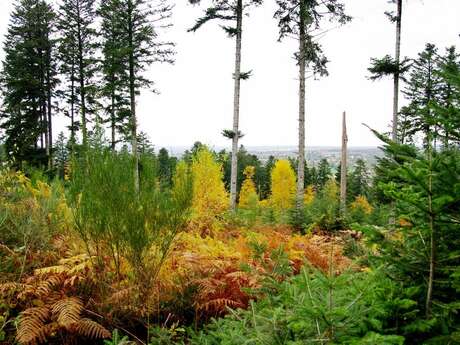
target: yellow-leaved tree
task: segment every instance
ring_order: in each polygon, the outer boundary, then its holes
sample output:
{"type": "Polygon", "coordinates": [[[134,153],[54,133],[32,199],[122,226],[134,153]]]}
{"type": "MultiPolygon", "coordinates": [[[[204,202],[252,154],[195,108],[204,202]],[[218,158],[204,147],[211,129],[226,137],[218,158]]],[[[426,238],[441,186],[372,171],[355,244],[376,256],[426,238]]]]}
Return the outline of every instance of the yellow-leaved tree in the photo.
{"type": "Polygon", "coordinates": [[[368,215],[372,213],[373,209],[366,197],[359,194],[351,204],[350,206],[351,210],[356,211],[361,211],[365,214],[368,215]]]}
{"type": "Polygon", "coordinates": [[[308,206],[309,205],[314,201],[316,194],[315,190],[313,185],[309,185],[305,190],[304,195],[304,205],[308,206]]]}
{"type": "Polygon", "coordinates": [[[244,173],[245,179],[242,184],[239,197],[239,208],[252,208],[258,205],[259,200],[255,184],[253,180],[255,173],[255,166],[247,166],[244,170],[243,175],[244,173]]]}
{"type": "Polygon", "coordinates": [[[278,160],[272,170],[271,175],[271,191],[270,202],[273,207],[278,210],[285,210],[293,206],[295,200],[296,184],[296,178],[295,173],[290,164],[288,160],[278,160]]]}
{"type": "Polygon", "coordinates": [[[205,147],[198,151],[193,159],[191,168],[193,181],[192,216],[191,223],[193,228],[203,233],[209,233],[217,228],[218,224],[215,218],[227,210],[229,206],[228,202],[229,198],[223,182],[223,172],[222,167],[214,158],[211,152],[205,147]]]}

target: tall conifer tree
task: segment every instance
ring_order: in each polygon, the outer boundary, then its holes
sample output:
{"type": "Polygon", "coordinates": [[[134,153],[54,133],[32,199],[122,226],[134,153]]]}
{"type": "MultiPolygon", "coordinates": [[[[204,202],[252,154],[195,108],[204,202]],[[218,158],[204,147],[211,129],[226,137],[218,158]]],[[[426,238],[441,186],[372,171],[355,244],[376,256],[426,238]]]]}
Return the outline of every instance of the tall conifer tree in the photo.
{"type": "Polygon", "coordinates": [[[411,128],[408,132],[409,136],[421,135],[425,146],[436,148],[436,140],[440,137],[439,128],[432,107],[433,103],[438,102],[441,83],[437,70],[438,66],[438,57],[437,48],[432,44],[427,44],[424,51],[421,52],[418,57],[412,64],[404,94],[410,103],[408,107],[410,109],[409,114],[411,124],[411,128]]]}
{"type": "Polygon", "coordinates": [[[80,112],[81,118],[82,143],[85,147],[88,142],[88,127],[89,115],[94,112],[95,96],[94,76],[97,68],[97,62],[95,56],[96,46],[96,33],[94,28],[95,18],[94,0],[63,0],[60,9],[60,14],[59,27],[61,35],[61,48],[62,70],[69,84],[69,96],[71,124],[71,140],[75,133],[75,106],[78,104],[78,108],[80,112]],[[78,103],[74,93],[78,93],[78,103]]]}
{"type": "Polygon", "coordinates": [[[137,127],[136,96],[140,93],[140,89],[152,86],[153,82],[145,77],[144,72],[149,65],[155,62],[160,62],[173,63],[174,43],[162,41],[159,36],[160,30],[170,26],[168,21],[171,16],[172,6],[168,4],[167,0],[158,0],[154,2],[145,0],[122,0],[122,10],[118,13],[120,24],[122,29],[121,34],[124,46],[122,50],[123,54],[122,59],[126,59],[128,68],[129,101],[130,115],[130,137],[132,145],[132,151],[134,158],[134,177],[135,189],[139,190],[139,160],[137,146],[137,127]]]}
{"type": "Polygon", "coordinates": [[[51,164],[52,140],[52,98],[56,83],[53,45],[52,34],[54,15],[52,8],[42,0],[18,0],[12,15],[4,47],[6,55],[3,65],[2,76],[3,105],[2,114],[2,127],[6,133],[5,148],[8,156],[19,165],[24,161],[51,164]],[[40,152],[46,154],[46,160],[41,158],[40,152]]]}
{"type": "Polygon", "coordinates": [[[106,0],[101,2],[98,12],[102,20],[101,30],[102,40],[101,44],[102,56],[101,70],[103,79],[102,94],[106,99],[105,111],[108,115],[107,121],[110,125],[112,150],[115,150],[115,146],[119,139],[117,139],[117,133],[126,137],[130,135],[127,130],[130,112],[129,107],[129,91],[128,68],[127,59],[123,51],[124,47],[124,35],[120,13],[123,9],[123,4],[122,0],[106,0]]]}
{"type": "MultiPolygon", "coordinates": [[[[246,8],[252,5],[258,5],[262,3],[262,0],[212,0],[205,12],[204,16],[198,19],[196,23],[189,31],[195,31],[208,22],[212,20],[217,20],[225,22],[231,22],[231,25],[222,25],[223,30],[232,38],[235,38],[235,54],[234,75],[233,73],[234,83],[233,116],[233,126],[231,130],[224,130],[223,135],[232,140],[231,170],[230,193],[230,207],[234,210],[236,206],[238,183],[238,141],[242,136],[239,128],[240,106],[240,93],[241,81],[249,78],[251,72],[241,72],[241,65],[242,38],[243,28],[243,17],[246,8]]],[[[200,0],[188,0],[192,3],[200,3],[200,0]]]]}
{"type": "Polygon", "coordinates": [[[402,78],[404,81],[404,75],[407,71],[409,67],[408,64],[409,60],[406,58],[401,61],[401,44],[402,22],[402,15],[403,11],[402,0],[391,0],[391,3],[396,4],[396,12],[392,11],[385,12],[390,21],[395,24],[396,29],[395,50],[395,54],[394,58],[389,55],[387,55],[382,58],[375,58],[371,59],[371,67],[368,69],[371,73],[370,80],[376,80],[386,76],[392,76],[394,85],[393,92],[393,104],[392,127],[391,136],[393,141],[398,141],[399,111],[399,103],[400,81],[402,78]]]}
{"type": "Polygon", "coordinates": [[[305,141],[305,105],[306,83],[306,71],[310,70],[312,74],[322,76],[327,75],[326,65],[328,61],[324,55],[320,44],[315,41],[315,36],[318,32],[321,26],[321,19],[326,17],[331,21],[336,21],[340,24],[344,24],[352,19],[344,13],[344,6],[339,0],[326,0],[322,1],[314,0],[277,0],[278,9],[275,14],[275,18],[277,18],[280,31],[280,40],[293,35],[297,36],[299,44],[299,48],[295,55],[297,63],[299,67],[299,106],[298,153],[298,164],[297,181],[296,204],[298,208],[303,207],[304,191],[304,183],[305,141]]]}

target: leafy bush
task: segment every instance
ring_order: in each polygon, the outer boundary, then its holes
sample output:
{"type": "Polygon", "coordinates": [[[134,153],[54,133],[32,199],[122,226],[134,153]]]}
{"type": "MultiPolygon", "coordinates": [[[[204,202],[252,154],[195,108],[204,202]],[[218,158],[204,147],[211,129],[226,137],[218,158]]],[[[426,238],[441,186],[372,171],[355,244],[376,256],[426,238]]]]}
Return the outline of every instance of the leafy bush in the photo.
{"type": "Polygon", "coordinates": [[[347,222],[352,223],[356,222],[359,223],[368,223],[371,216],[374,210],[365,196],[358,195],[355,199],[349,206],[347,212],[347,222]]]}
{"type": "Polygon", "coordinates": [[[335,230],[343,227],[343,220],[341,219],[339,207],[339,190],[335,181],[331,179],[327,181],[322,190],[319,191],[309,202],[304,205],[303,209],[291,209],[289,213],[289,223],[294,227],[302,230],[308,233],[314,230],[335,230]]]}

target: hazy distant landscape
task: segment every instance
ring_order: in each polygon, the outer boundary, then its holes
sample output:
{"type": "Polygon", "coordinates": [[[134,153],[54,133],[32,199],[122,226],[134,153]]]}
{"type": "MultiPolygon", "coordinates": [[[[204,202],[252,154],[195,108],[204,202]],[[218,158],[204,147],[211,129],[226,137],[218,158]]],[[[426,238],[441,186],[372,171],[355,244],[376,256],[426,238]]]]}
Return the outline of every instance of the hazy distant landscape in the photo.
{"type": "MultiPolygon", "coordinates": [[[[264,164],[270,156],[280,159],[294,158],[298,156],[298,151],[297,147],[293,146],[245,146],[245,149],[251,154],[256,155],[264,164]]],[[[323,158],[327,159],[331,166],[335,167],[339,166],[341,154],[341,147],[325,146],[314,146],[312,147],[306,148],[306,160],[311,165],[315,165],[323,158]]],[[[381,155],[381,150],[377,147],[364,147],[348,147],[348,159],[353,166],[357,159],[362,159],[370,166],[374,166],[377,157],[381,155]]],[[[171,155],[180,158],[189,147],[177,146],[167,147],[167,148],[171,155]]],[[[217,146],[212,148],[217,152],[226,149],[228,152],[229,148],[217,146]]]]}

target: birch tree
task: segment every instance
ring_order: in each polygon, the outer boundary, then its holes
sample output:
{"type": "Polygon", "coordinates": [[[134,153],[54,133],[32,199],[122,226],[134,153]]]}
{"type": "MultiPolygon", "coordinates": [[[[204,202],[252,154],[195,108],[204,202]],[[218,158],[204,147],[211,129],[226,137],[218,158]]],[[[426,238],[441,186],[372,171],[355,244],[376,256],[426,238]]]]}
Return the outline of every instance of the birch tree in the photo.
{"type": "MultiPolygon", "coordinates": [[[[205,11],[204,16],[199,18],[196,23],[189,31],[196,31],[203,25],[212,20],[217,20],[224,23],[229,22],[233,24],[221,26],[228,36],[235,39],[235,58],[233,80],[234,78],[233,116],[233,126],[231,130],[224,130],[223,135],[232,140],[231,171],[230,194],[230,206],[233,211],[236,207],[237,192],[238,160],[238,141],[242,136],[239,127],[240,101],[240,88],[241,80],[247,80],[252,72],[241,72],[241,65],[242,38],[243,28],[243,18],[246,9],[252,5],[260,5],[263,0],[212,0],[205,11]]],[[[201,0],[188,0],[193,4],[201,3],[201,0]]]]}
{"type": "Polygon", "coordinates": [[[295,55],[299,70],[298,74],[299,82],[299,112],[298,119],[299,123],[298,134],[298,162],[297,181],[296,204],[298,208],[302,208],[304,196],[304,185],[305,139],[305,108],[306,86],[306,73],[308,69],[313,75],[323,76],[327,75],[327,70],[326,66],[328,61],[324,54],[321,45],[315,40],[321,34],[322,19],[326,18],[331,22],[336,22],[341,25],[346,23],[352,19],[345,14],[344,5],[338,0],[276,0],[278,7],[275,13],[275,18],[277,18],[280,32],[279,39],[294,38],[298,40],[299,46],[298,50],[295,55]]]}

